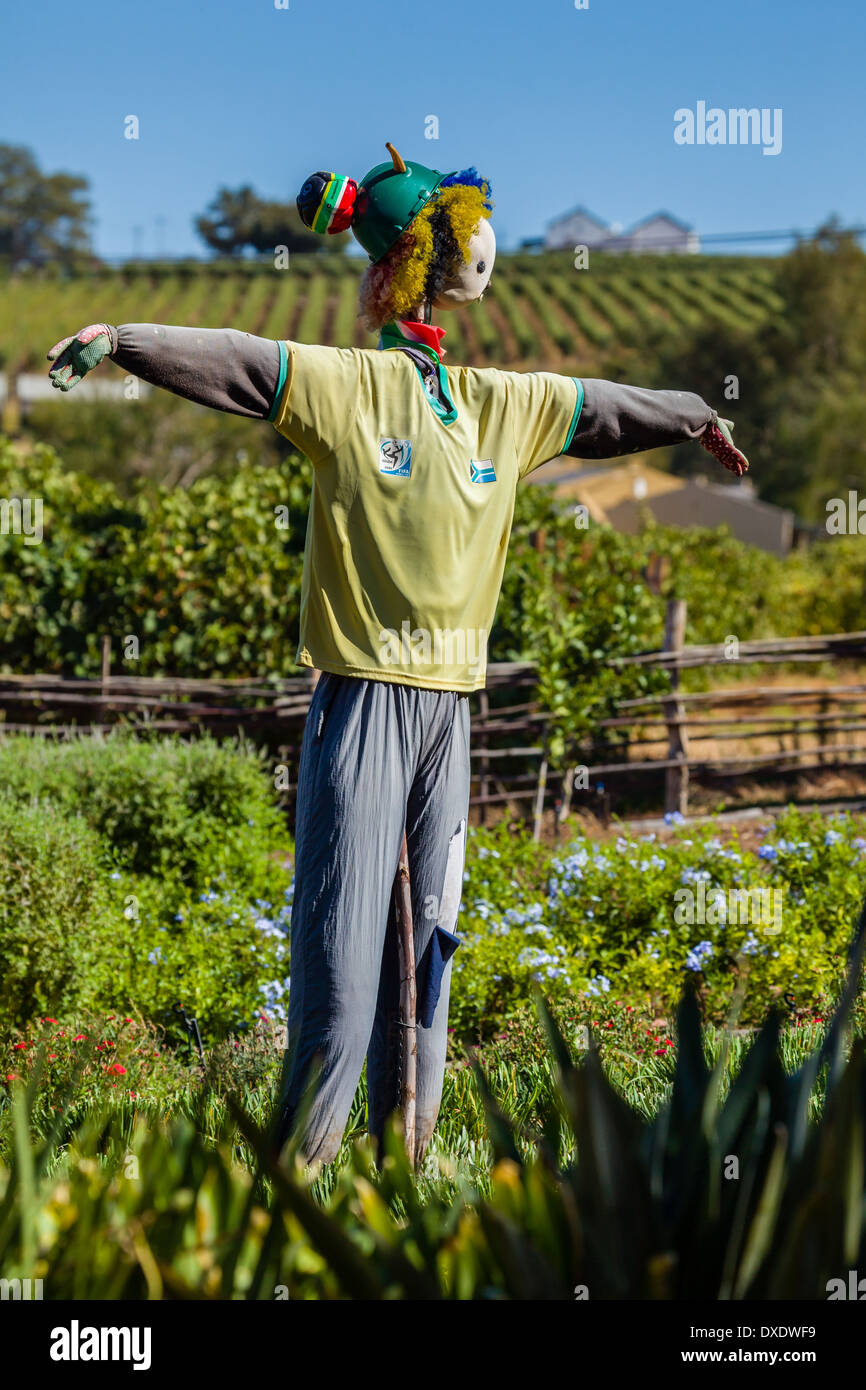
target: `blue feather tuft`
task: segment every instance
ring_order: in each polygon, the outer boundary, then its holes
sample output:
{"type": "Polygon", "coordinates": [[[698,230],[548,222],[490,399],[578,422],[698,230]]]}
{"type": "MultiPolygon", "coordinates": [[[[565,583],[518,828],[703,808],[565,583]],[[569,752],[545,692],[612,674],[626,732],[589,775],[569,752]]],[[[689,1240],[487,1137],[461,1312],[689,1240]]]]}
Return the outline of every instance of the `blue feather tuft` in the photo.
{"type": "Polygon", "coordinates": [[[493,207],[493,203],[489,181],[479,174],[474,165],[466,169],[449,175],[442,180],[440,187],[444,188],[457,185],[464,186],[473,186],[479,188],[485,196],[485,206],[491,211],[493,207]]]}

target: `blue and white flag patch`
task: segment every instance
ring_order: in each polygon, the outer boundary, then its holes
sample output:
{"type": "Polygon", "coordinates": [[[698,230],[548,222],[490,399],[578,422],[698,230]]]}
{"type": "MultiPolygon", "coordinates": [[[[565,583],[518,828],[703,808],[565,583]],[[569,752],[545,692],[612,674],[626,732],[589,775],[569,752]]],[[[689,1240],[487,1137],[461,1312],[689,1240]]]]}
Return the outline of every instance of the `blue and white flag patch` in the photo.
{"type": "Polygon", "coordinates": [[[379,471],[384,474],[402,477],[409,477],[411,472],[411,458],[412,450],[411,441],[405,439],[387,438],[380,441],[379,456],[379,471]]]}
{"type": "Polygon", "coordinates": [[[478,461],[474,460],[470,460],[470,480],[474,483],[491,483],[496,481],[496,476],[493,461],[488,459],[478,461]]]}

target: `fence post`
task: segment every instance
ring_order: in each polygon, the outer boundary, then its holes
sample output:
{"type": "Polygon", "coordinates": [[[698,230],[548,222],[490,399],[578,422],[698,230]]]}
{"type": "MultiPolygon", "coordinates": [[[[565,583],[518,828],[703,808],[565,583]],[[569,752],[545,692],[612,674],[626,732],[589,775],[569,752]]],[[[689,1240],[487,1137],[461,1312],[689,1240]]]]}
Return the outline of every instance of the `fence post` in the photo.
{"type": "MultiPolygon", "coordinates": [[[[665,780],[665,812],[688,813],[688,802],[689,768],[683,761],[688,758],[688,734],[682,722],[684,718],[684,705],[675,693],[663,703],[664,715],[668,730],[668,759],[677,759],[680,765],[667,768],[665,780]]],[[[664,652],[680,652],[684,645],[687,605],[684,599],[671,599],[667,601],[664,644],[664,652]]],[[[670,679],[672,692],[678,691],[680,680],[679,666],[670,668],[670,679]]]]}
{"type": "Polygon", "coordinates": [[[102,683],[101,692],[103,696],[108,693],[111,661],[111,637],[108,635],[103,635],[102,639],[101,654],[101,679],[102,683]]]}

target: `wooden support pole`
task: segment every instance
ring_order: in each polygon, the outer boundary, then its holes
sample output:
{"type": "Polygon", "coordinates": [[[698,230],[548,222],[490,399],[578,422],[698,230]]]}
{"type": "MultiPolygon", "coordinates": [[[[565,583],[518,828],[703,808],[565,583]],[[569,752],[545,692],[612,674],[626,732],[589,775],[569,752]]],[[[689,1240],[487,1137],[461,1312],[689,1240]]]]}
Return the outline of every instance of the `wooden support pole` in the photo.
{"type": "Polygon", "coordinates": [[[481,758],[479,791],[481,799],[479,809],[479,821],[482,826],[487,822],[487,804],[486,799],[490,792],[488,746],[488,734],[485,726],[489,719],[489,697],[486,689],[481,689],[479,696],[479,703],[482,726],[481,737],[481,758]]]}
{"type": "Polygon", "coordinates": [[[400,985],[400,1105],[405,1143],[411,1166],[415,1167],[417,1058],[416,991],[414,940],[407,839],[404,831],[394,889],[396,915],[400,985]]]}
{"type": "MultiPolygon", "coordinates": [[[[684,707],[675,694],[664,702],[663,709],[668,728],[668,758],[676,760],[674,766],[667,768],[665,776],[665,811],[687,814],[689,774],[687,760],[689,755],[687,730],[684,722],[684,707]]],[[[684,645],[687,605],[684,599],[672,599],[667,602],[664,645],[665,652],[679,653],[684,645]]],[[[679,671],[675,665],[671,668],[670,677],[672,691],[677,693],[679,686],[679,671]]]]}

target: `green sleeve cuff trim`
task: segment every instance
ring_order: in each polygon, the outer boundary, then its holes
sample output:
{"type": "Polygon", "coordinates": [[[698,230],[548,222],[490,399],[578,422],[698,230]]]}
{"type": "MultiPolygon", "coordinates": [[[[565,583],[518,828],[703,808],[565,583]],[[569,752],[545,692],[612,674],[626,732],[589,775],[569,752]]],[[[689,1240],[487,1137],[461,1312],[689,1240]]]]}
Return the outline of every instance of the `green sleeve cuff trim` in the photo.
{"type": "Polygon", "coordinates": [[[577,392],[577,398],[574,412],[565,442],[561,451],[563,454],[567,451],[573,439],[580,417],[584,400],[584,387],[581,379],[573,378],[577,392]]]}
{"type": "Polygon", "coordinates": [[[286,383],[288,363],[288,354],[286,344],[282,339],[278,344],[280,355],[279,375],[273,404],[267,418],[269,422],[273,423],[279,411],[282,393],[286,383]]]}

